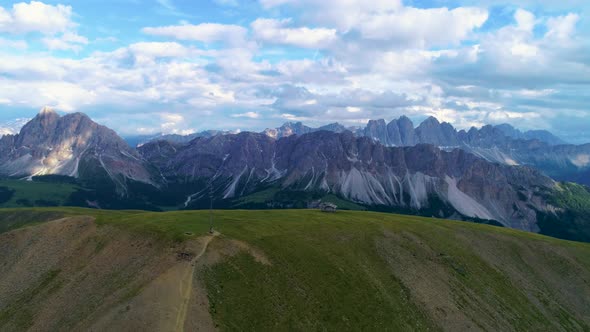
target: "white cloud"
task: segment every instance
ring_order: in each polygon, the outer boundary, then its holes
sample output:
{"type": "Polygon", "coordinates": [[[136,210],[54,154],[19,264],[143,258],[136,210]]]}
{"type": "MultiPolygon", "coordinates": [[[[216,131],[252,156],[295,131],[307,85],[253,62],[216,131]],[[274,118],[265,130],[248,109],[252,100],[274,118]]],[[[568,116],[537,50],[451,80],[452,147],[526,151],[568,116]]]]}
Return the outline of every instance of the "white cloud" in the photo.
{"type": "MultiPolygon", "coordinates": [[[[444,47],[450,45],[457,45],[462,41],[471,37],[472,32],[481,27],[488,20],[488,13],[485,9],[473,7],[458,7],[453,9],[443,8],[419,8],[403,5],[402,1],[394,0],[379,0],[375,1],[355,0],[326,0],[322,1],[308,0],[259,0],[266,9],[287,4],[302,10],[302,21],[322,26],[326,29],[335,28],[341,34],[347,35],[347,45],[340,45],[340,48],[354,46],[354,42],[358,43],[358,47],[364,51],[374,49],[402,49],[410,47],[428,48],[433,47],[444,47]]],[[[274,31],[278,28],[267,24],[262,26],[262,31],[274,31]]],[[[274,21],[275,26],[279,20],[274,21]]]]}
{"type": "Polygon", "coordinates": [[[189,124],[186,120],[184,115],[177,113],[161,112],[156,115],[160,117],[161,123],[160,128],[151,130],[152,134],[158,131],[164,134],[173,134],[186,135],[191,134],[195,132],[195,130],[188,128],[189,124]]]}
{"type": "Polygon", "coordinates": [[[39,32],[43,34],[50,35],[67,31],[77,25],[72,20],[72,7],[59,4],[54,6],[35,1],[28,3],[15,3],[10,11],[0,7],[0,31],[18,34],[33,32],[39,32]]]}
{"type": "Polygon", "coordinates": [[[271,8],[287,4],[305,9],[305,16],[310,20],[335,27],[345,33],[371,15],[381,14],[397,10],[403,7],[401,0],[375,0],[371,1],[363,0],[324,0],[320,1],[316,0],[260,0],[261,4],[266,8],[271,8]]]}
{"type": "Polygon", "coordinates": [[[256,119],[260,117],[260,114],[256,112],[244,112],[246,113],[233,114],[232,117],[241,118],[245,118],[256,119]]]}
{"type": "Polygon", "coordinates": [[[521,30],[528,32],[532,32],[536,24],[535,17],[532,13],[525,10],[518,8],[515,13],[514,16],[516,23],[516,27],[521,30]]]}
{"type": "MultiPolygon", "coordinates": [[[[264,8],[272,9],[254,21],[231,24],[209,23],[146,27],[142,30],[146,40],[122,46],[115,50],[68,58],[61,54],[6,51],[7,47],[20,46],[23,50],[27,44],[13,36],[0,39],[0,87],[2,108],[51,105],[61,109],[86,111],[117,129],[132,132],[138,127],[150,132],[186,133],[195,129],[261,129],[269,125],[267,121],[302,120],[313,126],[335,121],[350,124],[359,124],[375,118],[391,119],[403,114],[418,118],[428,113],[461,127],[492,122],[526,123],[530,126],[547,125],[561,113],[560,124],[568,118],[586,119],[590,76],[587,37],[577,31],[579,21],[583,21],[583,12],[554,17],[536,9],[537,17],[524,9],[515,11],[513,21],[500,28],[479,30],[489,17],[486,9],[472,7],[434,8],[415,8],[400,1],[317,0],[259,0],[264,8]],[[163,39],[154,43],[152,36],[163,39]],[[293,18],[284,19],[285,12],[293,18]]],[[[39,39],[53,50],[79,50],[90,41],[77,34],[71,8],[65,6],[69,23],[55,24],[54,28],[22,37],[28,41],[39,39]]],[[[0,8],[0,33],[21,34],[38,31],[43,23],[26,21],[11,8],[0,8]],[[28,27],[14,23],[17,19],[28,27]]],[[[219,9],[233,19],[242,7],[219,9]]],[[[228,5],[234,5],[234,0],[215,0],[228,5]]],[[[177,11],[172,1],[162,2],[177,11]]],[[[500,21],[494,17],[492,27],[500,21]]],[[[117,35],[106,31],[103,36],[117,35]]]]}
{"type": "Polygon", "coordinates": [[[292,28],[286,27],[291,23],[290,19],[277,20],[275,19],[256,19],[251,25],[254,34],[257,39],[264,42],[279,44],[292,45],[307,48],[324,48],[329,47],[329,44],[334,42],[337,38],[335,29],[301,27],[297,28],[292,28]]]}
{"type": "Polygon", "coordinates": [[[35,32],[45,36],[40,41],[50,50],[58,50],[62,51],[69,50],[77,52],[81,50],[83,45],[88,45],[88,38],[81,36],[74,31],[77,25],[72,19],[73,14],[72,7],[60,4],[56,5],[51,5],[36,1],[32,1],[29,3],[22,2],[14,4],[10,10],[0,7],[0,32],[23,35],[35,32]]]}
{"type": "Polygon", "coordinates": [[[96,94],[75,83],[51,81],[44,81],[22,82],[12,80],[2,79],[0,85],[9,105],[25,105],[29,107],[38,108],[48,105],[66,112],[73,111],[83,106],[87,106],[96,102],[96,94]]]}
{"type": "Polygon", "coordinates": [[[185,119],[183,115],[175,113],[161,113],[160,116],[163,121],[177,123],[183,122],[185,119]]]}
{"type": "Polygon", "coordinates": [[[48,49],[53,50],[71,50],[77,52],[82,49],[82,45],[86,45],[89,43],[87,38],[72,32],[66,32],[60,36],[51,38],[49,37],[42,38],[42,42],[46,45],[48,49]]]}
{"type": "Polygon", "coordinates": [[[207,43],[221,41],[233,45],[244,43],[247,31],[244,27],[237,25],[229,25],[213,23],[202,23],[197,25],[187,24],[158,27],[146,27],[141,30],[145,33],[151,35],[174,38],[180,40],[186,40],[199,41],[207,43]]]}
{"type": "Polygon", "coordinates": [[[563,41],[568,40],[574,34],[576,25],[579,20],[579,15],[571,13],[564,16],[554,17],[549,18],[547,22],[547,28],[548,30],[545,37],[552,40],[563,41]]]}
{"type": "Polygon", "coordinates": [[[537,55],[539,51],[538,47],[534,45],[523,43],[516,43],[511,46],[510,50],[512,55],[520,57],[533,57],[537,55]]]}
{"type": "Polygon", "coordinates": [[[480,27],[487,21],[488,15],[487,11],[479,8],[457,8],[450,11],[446,8],[424,9],[407,7],[398,11],[387,13],[371,15],[358,24],[358,28],[363,38],[375,40],[386,41],[403,47],[412,46],[424,48],[439,46],[456,45],[467,38],[473,30],[480,27]]]}
{"type": "Polygon", "coordinates": [[[184,46],[178,43],[174,42],[141,42],[129,45],[128,49],[134,54],[139,57],[154,58],[165,58],[182,57],[187,56],[190,52],[190,50],[184,46]]]}
{"type": "Polygon", "coordinates": [[[26,41],[22,40],[12,40],[0,37],[0,48],[12,49],[23,50],[28,48],[28,44],[26,41]]]}

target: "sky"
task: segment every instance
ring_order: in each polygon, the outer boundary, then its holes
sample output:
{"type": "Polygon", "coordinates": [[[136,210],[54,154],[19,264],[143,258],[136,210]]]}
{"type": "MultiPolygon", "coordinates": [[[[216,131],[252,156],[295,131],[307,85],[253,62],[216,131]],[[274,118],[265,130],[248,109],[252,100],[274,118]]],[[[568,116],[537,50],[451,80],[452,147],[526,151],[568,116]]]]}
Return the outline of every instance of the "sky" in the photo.
{"type": "Polygon", "coordinates": [[[370,119],[393,119],[405,114],[417,123],[430,115],[461,128],[491,124],[509,123],[521,129],[547,129],[571,143],[590,142],[590,2],[583,0],[371,0],[94,0],[26,2],[0,0],[0,121],[33,116],[45,105],[64,113],[81,111],[124,135],[163,133],[185,134],[206,129],[259,130],[295,120],[314,127],[334,122],[354,126],[363,125],[370,119]]]}

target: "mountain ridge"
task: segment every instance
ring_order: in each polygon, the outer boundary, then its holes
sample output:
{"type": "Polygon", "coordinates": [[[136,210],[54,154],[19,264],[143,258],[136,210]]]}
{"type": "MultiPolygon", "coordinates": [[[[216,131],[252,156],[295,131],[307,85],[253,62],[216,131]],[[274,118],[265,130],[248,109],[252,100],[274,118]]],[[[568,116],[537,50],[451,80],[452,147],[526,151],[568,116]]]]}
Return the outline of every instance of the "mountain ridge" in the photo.
{"type": "MultiPolygon", "coordinates": [[[[266,129],[262,133],[274,139],[280,139],[294,135],[302,135],[323,130],[341,133],[349,130],[359,137],[368,137],[386,146],[413,146],[417,144],[432,144],[444,149],[461,148],[489,161],[510,165],[528,165],[536,168],[559,181],[573,181],[590,186],[590,177],[585,176],[590,170],[590,144],[576,145],[566,143],[546,130],[531,130],[523,132],[508,124],[495,125],[485,125],[480,128],[473,127],[468,130],[457,130],[450,124],[446,122],[440,122],[434,117],[429,117],[415,127],[412,121],[406,116],[402,116],[387,123],[384,119],[370,120],[364,128],[347,127],[334,123],[317,128],[308,127],[301,122],[287,122],[280,127],[273,129],[266,129]]],[[[183,143],[188,143],[195,136],[184,139],[183,143]]],[[[175,138],[170,141],[180,142],[179,138],[175,138]]]]}
{"type": "MultiPolygon", "coordinates": [[[[304,207],[313,202],[329,197],[370,209],[500,224],[509,227],[547,234],[566,229],[565,238],[590,240],[590,200],[579,209],[567,196],[557,201],[559,184],[536,169],[514,163],[490,161],[489,153],[498,147],[531,151],[547,149],[548,145],[537,140],[529,141],[506,139],[499,141],[493,135],[499,130],[490,126],[458,133],[449,125],[430,117],[414,130],[409,119],[402,117],[387,124],[383,121],[371,121],[361,136],[333,123],[328,130],[312,131],[302,135],[293,134],[293,129],[310,130],[303,125],[295,124],[283,128],[292,134],[276,139],[264,133],[215,134],[196,137],[187,142],[153,141],[133,149],[113,131],[97,124],[81,112],[62,116],[45,108],[16,135],[8,135],[0,139],[0,175],[31,179],[45,175],[71,176],[86,190],[79,190],[70,201],[77,205],[116,208],[181,209],[202,208],[214,204],[229,208],[243,206],[250,195],[262,195],[254,206],[266,208],[304,207]],[[423,141],[442,141],[464,136],[478,147],[453,147],[419,143],[423,141]],[[393,138],[416,143],[410,146],[387,146],[374,137],[385,132],[395,132],[393,138]]],[[[550,146],[561,154],[576,154],[579,146],[550,146]]],[[[556,156],[536,151],[533,155],[543,161],[556,156]]],[[[583,165],[589,161],[583,158],[573,161],[583,165]]],[[[587,189],[574,189],[579,193],[588,193],[587,189]]],[[[507,157],[498,149],[497,156],[507,157]]]]}
{"type": "MultiPolygon", "coordinates": [[[[431,145],[419,145],[412,147],[386,147],[366,137],[355,137],[350,131],[340,134],[322,131],[299,136],[295,135],[278,140],[259,133],[245,133],[207,138],[198,138],[183,146],[165,142],[148,143],[139,149],[144,158],[159,168],[164,177],[174,181],[201,183],[201,189],[211,187],[217,196],[227,199],[243,196],[266,186],[277,185],[282,188],[300,191],[322,191],[334,193],[353,201],[371,205],[396,206],[419,210],[432,204],[431,199],[438,199],[453,209],[440,217],[450,217],[457,212],[468,217],[497,220],[507,226],[537,231],[535,209],[546,211],[542,198],[532,189],[553,190],[555,182],[533,169],[526,167],[514,167],[490,163],[463,150],[443,151],[431,145]],[[518,199],[523,196],[531,199],[518,199]]],[[[206,190],[190,194],[188,201],[209,196],[206,190]]]]}

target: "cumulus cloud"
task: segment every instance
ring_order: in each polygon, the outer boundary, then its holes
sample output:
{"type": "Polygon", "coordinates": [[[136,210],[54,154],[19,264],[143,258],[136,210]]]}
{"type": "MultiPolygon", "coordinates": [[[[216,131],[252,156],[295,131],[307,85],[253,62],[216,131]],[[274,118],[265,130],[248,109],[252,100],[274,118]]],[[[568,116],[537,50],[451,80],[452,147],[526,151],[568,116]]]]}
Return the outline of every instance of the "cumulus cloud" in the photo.
{"type": "Polygon", "coordinates": [[[446,8],[424,9],[407,7],[395,12],[370,15],[359,23],[358,28],[363,38],[384,41],[403,46],[413,46],[423,48],[438,46],[456,45],[467,38],[474,29],[479,28],[485,23],[488,17],[487,10],[476,8],[457,8],[450,11],[446,8]]]}
{"type": "MultiPolygon", "coordinates": [[[[140,39],[124,46],[121,38],[110,51],[107,43],[101,43],[102,52],[84,53],[74,58],[55,53],[28,51],[26,46],[40,41],[50,50],[78,51],[92,42],[78,34],[71,7],[30,2],[23,5],[56,10],[50,18],[51,28],[42,29],[43,20],[27,21],[19,14],[17,5],[0,9],[0,46],[20,46],[21,52],[0,50],[0,103],[6,108],[27,105],[37,108],[47,104],[68,111],[79,110],[88,112],[110,126],[128,133],[140,127],[143,132],[185,133],[197,129],[261,129],[288,120],[300,120],[315,126],[337,121],[356,126],[375,118],[391,119],[405,114],[417,119],[432,114],[461,128],[488,123],[508,122],[521,126],[557,129],[558,134],[567,133],[566,126],[588,132],[588,86],[590,82],[590,49],[587,36],[579,30],[584,23],[584,13],[561,11],[558,16],[535,8],[534,12],[512,6],[503,7],[503,12],[513,16],[499,20],[495,10],[488,10],[477,1],[465,0],[450,8],[412,7],[408,1],[312,0],[259,0],[256,16],[243,16],[230,24],[214,23],[186,23],[138,28],[140,39]]],[[[224,18],[236,15],[245,2],[218,0],[223,6],[224,18]]],[[[177,9],[172,2],[162,1],[177,9]]]]}
{"type": "Polygon", "coordinates": [[[82,45],[88,45],[88,39],[75,33],[71,32],[67,32],[58,37],[47,37],[42,39],[42,42],[46,45],[48,49],[53,50],[70,50],[78,52],[82,49],[82,45]]]}
{"type": "Polygon", "coordinates": [[[488,18],[488,13],[486,9],[471,7],[458,7],[453,9],[441,8],[419,8],[403,5],[402,1],[392,0],[365,1],[359,0],[327,0],[323,1],[305,0],[298,1],[288,0],[260,0],[263,6],[269,8],[280,6],[289,5],[304,9],[303,17],[312,22],[335,28],[342,33],[359,33],[362,39],[374,40],[387,43],[391,47],[397,48],[412,47],[425,47],[455,45],[469,37],[470,33],[484,24],[488,18]]]}
{"type": "MultiPolygon", "coordinates": [[[[6,9],[0,6],[0,33],[4,32],[15,35],[25,35],[33,33],[37,33],[43,35],[41,41],[49,50],[68,51],[72,51],[79,52],[83,46],[89,43],[87,38],[78,34],[75,30],[78,25],[72,20],[73,12],[72,7],[60,4],[55,5],[51,5],[36,1],[32,1],[29,3],[21,2],[13,5],[11,9],[6,9]]],[[[22,45],[12,44],[17,48],[22,48],[22,45]]]]}
{"type": "Polygon", "coordinates": [[[329,25],[335,27],[343,32],[348,32],[349,30],[373,15],[377,15],[397,10],[403,7],[401,0],[376,0],[372,1],[358,0],[325,0],[321,1],[313,0],[260,0],[261,4],[267,8],[271,8],[285,5],[289,5],[304,9],[304,15],[307,20],[329,25]]]}
{"type": "Polygon", "coordinates": [[[29,3],[22,2],[14,4],[11,9],[6,9],[0,6],[0,32],[7,32],[16,34],[20,34],[32,32],[39,32],[43,34],[52,35],[58,33],[65,32],[76,25],[72,20],[72,7],[59,4],[54,6],[35,1],[29,3]]]}
{"type": "Polygon", "coordinates": [[[198,41],[208,43],[221,41],[234,45],[243,43],[246,37],[247,31],[244,27],[237,25],[230,25],[214,23],[203,23],[196,25],[186,23],[179,25],[156,27],[146,27],[141,30],[146,34],[164,37],[171,37],[180,40],[198,41]]]}
{"type": "Polygon", "coordinates": [[[556,41],[568,41],[573,35],[575,31],[575,27],[579,19],[579,15],[572,13],[570,13],[564,16],[554,17],[549,18],[547,22],[547,32],[545,36],[548,39],[556,41]]]}
{"type": "Polygon", "coordinates": [[[448,82],[455,84],[476,84],[494,88],[503,86],[521,89],[540,89],[549,88],[557,82],[561,84],[589,84],[590,67],[581,61],[572,61],[570,55],[579,52],[579,45],[563,42],[570,39],[574,32],[573,27],[577,19],[575,14],[550,18],[544,24],[548,32],[544,35],[538,36],[532,32],[538,21],[533,14],[523,10],[517,10],[514,15],[516,24],[506,26],[481,36],[478,45],[461,48],[455,52],[446,53],[436,59],[434,69],[435,73],[448,82]]]}
{"type": "Polygon", "coordinates": [[[283,85],[269,92],[277,99],[271,106],[282,119],[289,120],[307,121],[311,124],[326,124],[326,121],[332,122],[337,121],[348,124],[355,124],[372,119],[384,118],[389,119],[413,112],[411,108],[426,105],[426,100],[422,98],[414,98],[404,93],[398,93],[391,91],[377,92],[361,89],[348,89],[331,93],[323,93],[313,92],[302,86],[283,85]]]}
{"type": "Polygon", "coordinates": [[[256,112],[247,112],[243,113],[233,114],[232,117],[241,118],[247,118],[256,119],[260,117],[260,114],[256,112]]]}
{"type": "Polygon", "coordinates": [[[291,45],[307,48],[326,48],[337,39],[336,33],[336,29],[314,28],[303,27],[295,28],[286,27],[291,23],[292,19],[275,20],[277,19],[256,19],[251,25],[255,36],[258,40],[269,43],[291,45]]]}
{"type": "Polygon", "coordinates": [[[11,49],[23,50],[28,48],[28,44],[26,41],[22,40],[13,40],[0,37],[0,47],[11,49]]]}

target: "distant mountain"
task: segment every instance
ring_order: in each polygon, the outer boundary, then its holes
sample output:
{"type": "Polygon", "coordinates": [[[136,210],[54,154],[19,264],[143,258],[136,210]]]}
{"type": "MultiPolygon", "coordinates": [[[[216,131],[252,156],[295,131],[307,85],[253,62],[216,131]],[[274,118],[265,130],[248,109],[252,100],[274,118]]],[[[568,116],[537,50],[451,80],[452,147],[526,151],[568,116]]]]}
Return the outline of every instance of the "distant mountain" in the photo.
{"type": "Polygon", "coordinates": [[[564,181],[572,181],[584,184],[590,185],[590,177],[585,176],[590,170],[590,144],[580,145],[562,144],[565,142],[546,131],[532,131],[522,132],[507,124],[495,126],[487,125],[480,128],[472,128],[467,131],[463,130],[457,131],[451,124],[444,122],[440,123],[434,116],[427,119],[415,128],[412,122],[405,116],[387,123],[383,120],[371,120],[364,129],[356,132],[357,135],[368,137],[387,146],[412,146],[418,144],[432,144],[448,150],[458,148],[465,150],[489,161],[510,165],[526,165],[534,167],[557,180],[564,181]]]}
{"type": "Polygon", "coordinates": [[[161,132],[156,134],[142,135],[136,135],[126,136],[122,137],[127,144],[132,147],[137,147],[141,145],[151,141],[156,140],[164,136],[161,132]]]}
{"type": "Polygon", "coordinates": [[[575,145],[567,144],[562,140],[545,130],[534,130],[523,132],[507,124],[503,124],[494,126],[488,125],[478,128],[473,127],[468,130],[456,130],[450,123],[442,122],[431,116],[416,127],[408,117],[403,116],[388,123],[382,119],[369,121],[365,127],[360,129],[348,128],[336,123],[318,128],[312,128],[300,123],[287,123],[276,129],[268,129],[263,133],[275,139],[315,132],[323,130],[339,133],[349,130],[359,137],[367,137],[386,146],[413,146],[419,144],[431,144],[447,150],[459,148],[472,153],[491,162],[496,162],[508,165],[528,165],[536,168],[557,180],[564,181],[572,181],[584,184],[590,185],[590,177],[585,176],[590,170],[590,162],[585,161],[590,158],[590,145],[575,145]]]}
{"type": "Polygon", "coordinates": [[[272,129],[266,129],[263,133],[272,138],[278,139],[291,136],[292,135],[301,135],[313,132],[319,129],[312,128],[304,125],[300,122],[287,122],[278,128],[272,129]]]}
{"type": "Polygon", "coordinates": [[[197,189],[186,196],[185,207],[194,207],[208,200],[212,192],[216,200],[239,199],[269,188],[277,188],[282,192],[332,193],[347,200],[366,205],[408,211],[448,218],[494,220],[505,226],[537,232],[542,230],[537,217],[553,213],[558,209],[547,200],[558,187],[553,180],[528,167],[516,167],[489,162],[460,149],[447,152],[430,145],[419,144],[413,147],[386,147],[366,137],[355,137],[350,131],[340,134],[323,131],[300,135],[294,135],[278,140],[263,134],[245,133],[196,139],[185,145],[180,145],[162,141],[145,144],[139,150],[143,157],[157,167],[169,183],[178,182],[197,189]]]}
{"type": "Polygon", "coordinates": [[[152,135],[147,135],[124,137],[125,141],[132,147],[136,147],[140,146],[149,142],[158,141],[166,141],[174,143],[187,143],[196,138],[201,137],[212,137],[218,135],[234,134],[238,132],[235,131],[206,130],[204,131],[186,135],[174,134],[164,134],[160,133],[152,135]]]}
{"type": "Polygon", "coordinates": [[[473,127],[467,131],[464,130],[458,131],[450,124],[446,122],[439,122],[435,117],[430,117],[425,120],[416,127],[409,118],[403,116],[388,123],[383,119],[377,120],[370,120],[364,129],[356,131],[357,135],[371,138],[387,146],[410,146],[418,144],[431,144],[443,147],[461,147],[461,145],[474,145],[479,146],[479,142],[483,141],[487,146],[514,140],[536,140],[551,145],[567,144],[549,132],[542,130],[522,132],[507,124],[504,124],[495,126],[487,125],[479,129],[473,127]]]}
{"type": "Polygon", "coordinates": [[[294,135],[302,135],[314,132],[321,131],[328,131],[337,133],[341,133],[347,131],[356,131],[356,129],[352,127],[346,127],[338,123],[333,123],[316,128],[309,127],[305,125],[301,122],[288,122],[277,128],[270,128],[263,131],[262,133],[272,138],[277,139],[288,137],[294,135]]]}
{"type": "Polygon", "coordinates": [[[347,131],[354,131],[354,128],[348,127],[346,127],[338,123],[333,123],[331,124],[325,125],[318,128],[318,130],[331,131],[329,132],[341,133],[347,131]]]}
{"type": "Polygon", "coordinates": [[[112,130],[97,124],[84,114],[80,113],[67,114],[61,118],[55,111],[45,107],[38,115],[21,128],[19,134],[3,136],[0,140],[0,174],[6,176],[24,178],[41,175],[61,175],[85,179],[93,182],[97,182],[106,180],[112,182],[118,190],[123,191],[127,190],[127,179],[151,184],[155,183],[149,169],[149,165],[112,130]]]}
{"type": "MultiPolygon", "coordinates": [[[[412,146],[418,144],[430,144],[450,147],[469,142],[465,131],[458,131],[450,124],[446,122],[440,122],[434,117],[429,117],[417,126],[406,116],[402,116],[388,123],[382,119],[368,121],[367,125],[363,128],[346,127],[338,123],[334,123],[317,128],[309,127],[300,122],[287,122],[280,127],[263,131],[267,136],[277,139],[294,135],[301,135],[322,130],[340,133],[346,131],[352,131],[355,135],[369,137],[387,146],[412,146]]],[[[506,138],[520,140],[537,140],[552,145],[568,144],[546,130],[533,130],[522,132],[508,124],[502,124],[494,126],[485,126],[480,129],[472,128],[468,131],[483,131],[489,133],[488,141],[494,142],[506,138]]]]}
{"type": "Polygon", "coordinates": [[[516,139],[531,140],[538,140],[547,143],[551,145],[562,145],[567,143],[561,139],[557,137],[548,131],[544,130],[530,130],[525,132],[521,132],[521,131],[508,124],[502,124],[500,125],[494,126],[501,131],[505,135],[516,139]]]}

